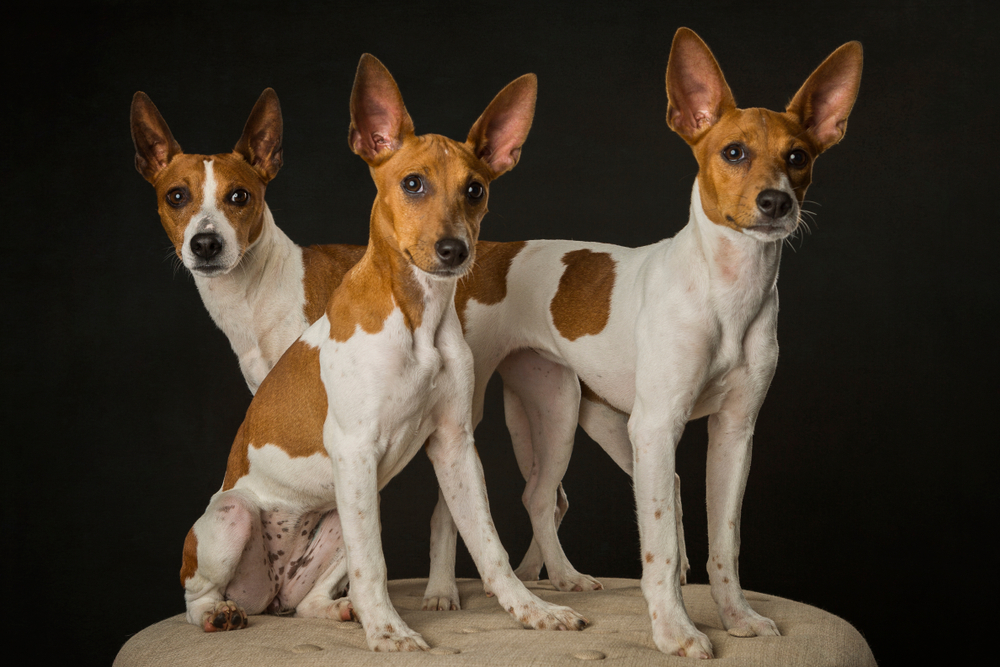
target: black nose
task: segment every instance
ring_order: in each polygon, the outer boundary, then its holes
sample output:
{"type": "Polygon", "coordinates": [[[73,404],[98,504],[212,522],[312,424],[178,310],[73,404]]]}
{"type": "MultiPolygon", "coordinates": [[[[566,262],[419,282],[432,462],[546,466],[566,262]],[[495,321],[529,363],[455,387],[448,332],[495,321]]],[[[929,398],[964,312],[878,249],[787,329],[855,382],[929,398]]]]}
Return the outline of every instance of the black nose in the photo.
{"type": "Polygon", "coordinates": [[[435,244],[435,248],[438,258],[442,264],[448,267],[455,267],[459,266],[465,262],[469,255],[468,246],[464,241],[453,238],[446,238],[440,240],[435,244]]]}
{"type": "Polygon", "coordinates": [[[791,209],[792,205],[792,198],[785,192],[773,189],[768,189],[760,192],[756,200],[757,207],[764,215],[774,219],[780,218],[787,214],[791,209]]]}
{"type": "Polygon", "coordinates": [[[208,260],[218,255],[222,248],[222,240],[217,234],[211,233],[200,233],[191,238],[190,245],[192,252],[197,256],[203,259],[208,260]]]}

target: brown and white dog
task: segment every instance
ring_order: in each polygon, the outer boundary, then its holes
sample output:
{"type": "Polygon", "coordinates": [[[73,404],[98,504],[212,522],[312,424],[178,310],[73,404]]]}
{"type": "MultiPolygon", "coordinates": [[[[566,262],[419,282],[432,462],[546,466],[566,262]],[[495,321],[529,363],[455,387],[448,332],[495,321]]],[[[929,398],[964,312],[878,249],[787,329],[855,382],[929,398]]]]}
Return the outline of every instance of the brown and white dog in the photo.
{"type": "MultiPolygon", "coordinates": [[[[379,535],[378,492],[424,444],[445,498],[484,581],[503,607],[528,627],[580,630],[587,622],[572,610],[540,601],[514,576],[490,518],[483,475],[472,441],[473,360],[454,307],[456,282],[470,268],[491,181],[515,165],[532,120],[537,85],[533,74],[516,79],[493,100],[462,144],[438,135],[417,136],[392,76],[373,56],[361,58],[351,100],[350,148],[367,162],[378,189],[367,250],[334,291],[318,319],[292,344],[260,385],[232,447],[224,483],[186,539],[182,572],[189,621],[209,631],[243,628],[247,613],[295,609],[299,616],[343,618],[346,602],[332,598],[349,580],[353,610],[363,623],[372,650],[420,650],[428,645],[403,622],[390,603],[379,535]]],[[[262,151],[248,150],[250,165],[274,165],[281,147],[271,140],[262,151]]],[[[217,156],[197,156],[205,165],[206,182],[214,178],[217,156]]],[[[201,208],[213,191],[205,187],[201,208]]]]}
{"type": "MultiPolygon", "coordinates": [[[[693,31],[682,27],[675,35],[667,69],[668,125],[690,144],[700,168],[693,188],[688,225],[673,238],[639,249],[569,241],[534,241],[512,244],[480,244],[476,269],[459,287],[459,312],[476,364],[476,406],[481,406],[485,383],[496,368],[503,376],[506,415],[521,469],[529,480],[524,497],[542,556],[518,569],[523,578],[544,559],[548,571],[568,565],[555,532],[562,511],[554,502],[571,454],[576,420],[634,480],[643,565],[642,588],[648,604],[655,644],[664,653],[694,657],[712,657],[711,642],[689,621],[679,589],[685,565],[680,531],[674,453],[687,421],[707,415],[709,434],[707,477],[710,583],[725,628],[735,636],[779,635],[777,624],[750,609],[738,577],[739,523],[755,422],[777,364],[777,279],[782,243],[800,224],[800,208],[818,155],[841,140],[860,84],[863,48],[856,41],[841,46],[810,76],[782,113],[759,108],[739,109],[711,51],[693,31]]],[[[437,511],[435,533],[446,533],[446,507],[437,511]]]]}
{"type": "Polygon", "coordinates": [[[255,391],[282,354],[324,310],[329,296],[366,249],[360,245],[298,247],[276,225],[264,198],[266,187],[282,166],[282,116],[277,96],[270,87],[261,94],[232,153],[210,156],[185,154],[147,94],[137,91],[131,105],[131,130],[136,152],[136,169],[155,187],[161,222],[184,266],[189,270],[212,318],[229,339],[251,392],[255,391]]]}
{"type": "MultiPolygon", "coordinates": [[[[175,253],[192,275],[210,316],[229,339],[250,390],[254,393],[288,347],[323,314],[329,297],[366,250],[364,246],[346,245],[297,246],[275,223],[263,195],[282,164],[282,117],[278,97],[270,87],[261,94],[232,153],[209,156],[185,154],[148,95],[137,91],[131,105],[131,124],[136,168],[155,188],[161,222],[174,246],[175,253]]],[[[442,500],[433,521],[434,532],[431,573],[423,607],[430,610],[454,610],[461,607],[453,570],[457,533],[442,500]]],[[[456,302],[462,309],[471,297],[480,303],[490,303],[504,293],[503,276],[494,284],[497,267],[515,246],[480,241],[477,245],[481,279],[462,278],[456,302]]],[[[526,351],[519,351],[502,367],[511,397],[516,390],[543,386],[563,370],[526,351]]],[[[552,583],[562,591],[600,588],[599,582],[576,571],[559,549],[561,560],[552,559],[548,571],[552,583]]],[[[517,574],[524,580],[537,580],[542,564],[541,553],[534,541],[517,574]]],[[[505,341],[504,328],[516,327],[516,322],[506,321],[491,324],[505,341]]],[[[569,505],[559,485],[558,506],[563,513],[569,505]]],[[[482,391],[475,406],[476,424],[482,417],[482,391]]],[[[508,416],[517,414],[520,406],[508,400],[508,416]]],[[[474,321],[467,324],[482,333],[491,329],[474,321]]],[[[576,406],[572,406],[571,422],[576,426],[576,406]]],[[[492,345],[479,334],[487,351],[492,345]]]]}

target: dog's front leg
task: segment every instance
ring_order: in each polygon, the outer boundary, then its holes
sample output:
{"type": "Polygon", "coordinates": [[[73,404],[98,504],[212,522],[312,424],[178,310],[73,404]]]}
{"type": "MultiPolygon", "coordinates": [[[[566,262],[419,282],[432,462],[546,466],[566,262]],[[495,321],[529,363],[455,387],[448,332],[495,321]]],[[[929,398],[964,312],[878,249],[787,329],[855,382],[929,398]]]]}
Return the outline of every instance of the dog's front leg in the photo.
{"type": "MultiPolygon", "coordinates": [[[[696,628],[686,612],[681,592],[680,574],[683,567],[677,533],[675,451],[705,381],[711,345],[706,338],[689,335],[685,337],[648,335],[640,340],[636,369],[636,393],[628,428],[633,451],[633,475],[643,570],[641,584],[649,609],[654,643],[664,653],[687,657],[712,658],[711,640],[696,628]]],[[[639,324],[638,330],[656,332],[656,328],[639,324]]]]}
{"type": "Polygon", "coordinates": [[[777,355],[775,343],[772,350],[759,348],[749,356],[751,367],[734,370],[726,380],[731,387],[719,412],[710,416],[708,421],[709,439],[706,480],[709,547],[708,567],[712,593],[725,628],[733,636],[776,636],[780,634],[775,623],[751,609],[743,593],[739,579],[738,560],[740,545],[740,525],[742,501],[750,466],[754,425],[773,373],[777,355]]]}
{"type": "Polygon", "coordinates": [[[685,609],[681,592],[680,576],[682,567],[681,554],[678,542],[675,507],[675,451],[687,419],[688,410],[672,421],[662,421],[664,409],[660,406],[652,406],[655,414],[650,414],[637,396],[635,410],[630,421],[630,434],[633,441],[633,474],[643,569],[641,586],[648,605],[654,642],[659,650],[670,655],[705,658],[713,657],[710,639],[694,626],[685,609]]]}
{"type": "Polygon", "coordinates": [[[490,515],[482,466],[472,441],[471,425],[460,426],[453,422],[439,427],[428,441],[427,453],[434,466],[440,487],[464,541],[478,568],[486,588],[494,593],[502,607],[526,626],[539,629],[583,629],[588,624],[585,619],[569,608],[547,603],[530,593],[516,577],[510,566],[507,554],[501,544],[490,515]]]}
{"type": "Polygon", "coordinates": [[[333,463],[335,491],[346,550],[351,603],[365,630],[368,645],[372,651],[416,651],[430,648],[421,636],[406,625],[393,607],[388,594],[386,565],[381,545],[377,479],[378,459],[377,452],[385,446],[367,439],[333,435],[332,419],[328,419],[324,438],[327,443],[334,442],[334,446],[326,445],[333,463]]]}

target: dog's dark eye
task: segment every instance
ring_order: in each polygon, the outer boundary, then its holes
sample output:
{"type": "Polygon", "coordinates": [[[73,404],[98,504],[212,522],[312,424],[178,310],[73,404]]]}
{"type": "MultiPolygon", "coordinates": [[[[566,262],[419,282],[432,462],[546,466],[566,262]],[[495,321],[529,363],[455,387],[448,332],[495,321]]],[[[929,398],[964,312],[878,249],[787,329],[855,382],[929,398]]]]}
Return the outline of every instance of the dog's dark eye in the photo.
{"type": "Polygon", "coordinates": [[[728,161],[732,163],[737,163],[745,159],[746,155],[744,147],[737,143],[726,145],[722,152],[722,156],[728,161]]]}
{"type": "Polygon", "coordinates": [[[787,161],[790,166],[798,168],[804,167],[808,162],[809,157],[805,151],[801,149],[792,150],[787,157],[787,161]]]}
{"type": "Polygon", "coordinates": [[[244,189],[240,188],[233,191],[229,196],[229,202],[238,206],[243,206],[250,200],[250,194],[244,189]]]}
{"type": "Polygon", "coordinates": [[[189,200],[189,194],[186,188],[175,188],[167,192],[166,200],[169,205],[175,208],[183,207],[189,200]]]}
{"type": "Polygon", "coordinates": [[[485,189],[483,185],[475,181],[473,181],[468,185],[466,193],[469,200],[477,201],[481,199],[485,193],[485,189]]]}
{"type": "Polygon", "coordinates": [[[423,192],[423,184],[420,178],[416,175],[411,175],[404,178],[401,185],[405,191],[411,194],[417,194],[423,192]]]}

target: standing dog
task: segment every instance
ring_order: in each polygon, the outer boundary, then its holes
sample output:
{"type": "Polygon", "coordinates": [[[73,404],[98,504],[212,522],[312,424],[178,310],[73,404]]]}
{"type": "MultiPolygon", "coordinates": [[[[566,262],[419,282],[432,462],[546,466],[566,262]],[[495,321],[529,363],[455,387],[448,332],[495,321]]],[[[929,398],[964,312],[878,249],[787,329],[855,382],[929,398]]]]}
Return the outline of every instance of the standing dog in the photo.
{"type": "MultiPolygon", "coordinates": [[[[536,82],[529,74],[506,86],[477,121],[464,144],[434,134],[417,137],[394,80],[377,59],[365,54],[359,65],[351,100],[350,147],[369,164],[377,189],[368,248],[331,296],[321,317],[289,348],[261,384],[233,444],[224,483],[186,539],[182,572],[189,621],[209,631],[242,628],[248,613],[294,609],[302,616],[342,618],[346,604],[331,597],[349,580],[353,610],[363,623],[372,650],[420,650],[428,645],[401,620],[388,599],[385,563],[379,541],[378,491],[425,444],[444,496],[485,582],[504,608],[526,625],[539,628],[580,629],[587,622],[571,610],[546,603],[533,596],[513,574],[490,518],[483,475],[472,441],[473,362],[454,307],[456,284],[472,263],[480,222],[486,211],[489,182],[515,165],[533,117],[536,82]]],[[[251,156],[266,163],[276,160],[272,152],[251,156]]],[[[215,168],[205,166],[210,180],[215,168]]]]}
{"type": "MultiPolygon", "coordinates": [[[[752,611],[743,594],[738,575],[739,523],[755,421],[777,364],[777,279],[782,243],[797,228],[815,157],[841,140],[860,84],[862,49],[856,41],[840,47],[810,76],[782,113],[757,108],[739,109],[713,55],[697,34],[683,27],[675,35],[667,69],[668,125],[690,144],[700,167],[693,189],[688,224],[673,238],[639,249],[566,241],[534,241],[516,244],[480,244],[476,270],[459,288],[459,313],[476,360],[476,408],[494,368],[503,376],[506,413],[519,463],[528,480],[524,498],[542,557],[530,554],[519,575],[537,574],[543,558],[549,572],[573,572],[558,542],[556,527],[564,509],[556,506],[559,485],[570,457],[577,420],[634,480],[643,565],[642,588],[648,604],[655,644],[663,653],[712,658],[711,642],[688,618],[679,589],[684,566],[678,535],[675,450],[687,421],[707,415],[709,434],[707,477],[710,584],[724,626],[735,636],[779,635],[776,623],[752,611]]],[[[446,543],[447,509],[439,502],[434,543],[446,543]]]]}

